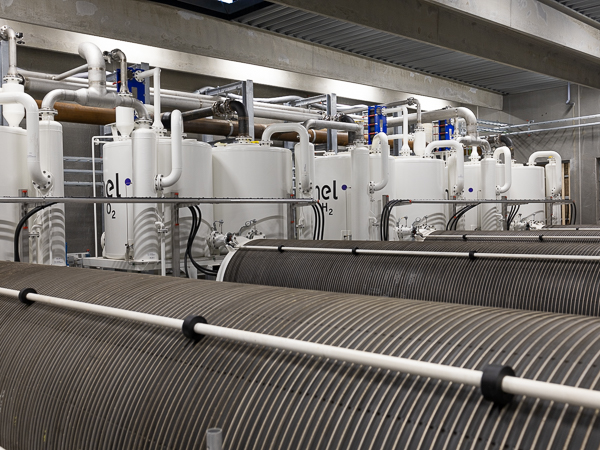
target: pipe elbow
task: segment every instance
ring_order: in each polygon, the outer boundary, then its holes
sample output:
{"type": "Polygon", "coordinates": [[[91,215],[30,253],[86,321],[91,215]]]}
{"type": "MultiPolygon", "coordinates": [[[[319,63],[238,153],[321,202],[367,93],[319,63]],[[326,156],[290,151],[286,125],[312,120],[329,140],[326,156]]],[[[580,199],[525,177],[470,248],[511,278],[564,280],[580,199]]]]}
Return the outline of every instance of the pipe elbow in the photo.
{"type": "Polygon", "coordinates": [[[41,109],[45,111],[50,111],[54,110],[54,106],[56,102],[61,101],[76,101],[77,97],[75,91],[71,91],[62,89],[58,89],[49,92],[44,98],[42,102],[41,109]]]}
{"type": "Polygon", "coordinates": [[[175,109],[171,114],[172,125],[171,138],[171,173],[165,177],[159,174],[155,180],[155,189],[160,190],[172,186],[179,181],[182,173],[183,159],[182,151],[183,135],[183,120],[181,111],[175,109]]]}
{"type": "Polygon", "coordinates": [[[94,44],[90,42],[84,42],[79,45],[78,50],[79,55],[88,62],[88,67],[105,70],[105,62],[103,54],[99,47],[94,44]]]}
{"type": "Polygon", "coordinates": [[[381,155],[381,166],[382,170],[381,177],[381,181],[376,184],[372,182],[370,184],[370,193],[372,194],[377,191],[384,189],[387,185],[389,181],[389,164],[390,148],[388,140],[388,136],[383,132],[379,132],[378,134],[374,136],[372,146],[374,147],[376,142],[378,141],[382,148],[381,155]]]}
{"type": "Polygon", "coordinates": [[[504,146],[505,147],[500,147],[495,150],[493,155],[494,159],[499,160],[499,156],[504,153],[505,163],[504,172],[505,176],[504,185],[500,186],[496,186],[496,193],[501,194],[507,192],[510,188],[512,184],[512,171],[511,152],[508,147],[504,146]]]}

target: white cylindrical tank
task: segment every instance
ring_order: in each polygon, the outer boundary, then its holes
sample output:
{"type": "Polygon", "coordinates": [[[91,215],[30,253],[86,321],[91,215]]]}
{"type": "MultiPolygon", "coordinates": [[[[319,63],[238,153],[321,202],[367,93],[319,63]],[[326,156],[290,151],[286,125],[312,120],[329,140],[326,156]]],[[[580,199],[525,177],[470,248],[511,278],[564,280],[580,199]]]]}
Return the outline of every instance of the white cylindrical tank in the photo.
{"type": "MultiPolygon", "coordinates": [[[[351,159],[349,151],[337,154],[329,153],[315,159],[315,196],[324,212],[325,224],[323,239],[328,240],[340,240],[349,239],[351,226],[350,211],[350,190],[352,174],[351,159]]],[[[304,207],[302,213],[312,216],[312,209],[304,207]]],[[[312,229],[309,236],[303,236],[303,238],[312,239],[312,229]]]]}
{"type": "MultiPolygon", "coordinates": [[[[376,192],[370,196],[369,238],[369,240],[380,240],[380,234],[379,227],[374,225],[381,222],[381,215],[384,204],[383,200],[385,196],[389,200],[395,199],[396,191],[396,160],[393,156],[389,156],[389,180],[386,186],[381,190],[376,192]]],[[[377,183],[381,178],[382,153],[370,153],[370,180],[377,183]]],[[[397,234],[393,231],[396,226],[396,218],[395,211],[393,211],[388,224],[389,230],[389,240],[397,240],[397,234]]]]}
{"type": "MultiPolygon", "coordinates": [[[[41,264],[66,265],[65,230],[65,204],[56,204],[45,209],[30,220],[32,232],[37,231],[40,236],[31,240],[35,242],[31,247],[31,261],[41,264]]],[[[40,155],[41,167],[49,171],[53,177],[53,186],[46,196],[51,197],[64,197],[63,133],[62,124],[53,120],[42,120],[39,125],[40,141],[40,155]]],[[[36,192],[32,184],[29,196],[36,192]]]]}
{"type": "MultiPolygon", "coordinates": [[[[31,182],[27,168],[27,137],[25,129],[14,127],[2,127],[0,129],[0,141],[2,148],[2,164],[0,164],[0,196],[7,196],[14,197],[19,196],[21,190],[29,190],[29,196],[34,196],[30,189],[31,182]]],[[[0,260],[7,261],[14,261],[13,243],[15,230],[21,216],[21,204],[15,204],[1,203],[0,208],[0,260]]]]}
{"type": "MultiPolygon", "coordinates": [[[[512,161],[512,186],[506,194],[508,199],[536,199],[540,200],[545,198],[545,185],[544,168],[539,166],[526,166],[512,161]]],[[[519,214],[524,222],[534,221],[545,221],[545,213],[544,204],[540,203],[520,205],[519,214]]],[[[503,164],[497,164],[497,179],[500,179],[499,184],[504,184],[504,168],[503,164]]]]}
{"type": "MultiPolygon", "coordinates": [[[[290,198],[292,186],[292,167],[291,152],[287,149],[248,143],[234,143],[213,148],[213,193],[216,198],[290,198]]],[[[234,204],[219,204],[214,206],[214,217],[216,221],[223,220],[223,231],[244,234],[250,231],[254,220],[256,229],[267,237],[276,239],[287,237],[288,204],[252,204],[236,203],[234,204]]]]}
{"type": "MultiPolygon", "coordinates": [[[[466,200],[482,199],[480,174],[481,170],[480,161],[470,161],[465,163],[464,170],[464,196],[466,200]]],[[[457,229],[474,230],[479,227],[479,208],[474,208],[463,215],[463,217],[457,229]]],[[[456,210],[459,210],[462,206],[458,205],[456,210]]]]}
{"type": "MultiPolygon", "coordinates": [[[[155,184],[155,177],[157,173],[157,135],[154,130],[146,127],[142,127],[135,130],[132,135],[133,145],[133,163],[132,180],[134,197],[156,197],[155,184]]],[[[133,256],[135,261],[159,261],[160,246],[156,223],[158,220],[157,207],[156,203],[133,203],[133,256]]]]}
{"type": "MultiPolygon", "coordinates": [[[[395,159],[396,171],[396,199],[446,200],[446,190],[447,178],[444,161],[439,159],[425,158],[414,156],[402,156],[395,159]]],[[[439,230],[444,230],[447,222],[445,204],[411,204],[413,205],[395,207],[395,215],[400,220],[403,216],[407,216],[409,228],[417,219],[427,216],[426,223],[433,226],[439,230]]],[[[425,219],[420,223],[425,224],[425,219]]]]}
{"type": "MultiPolygon", "coordinates": [[[[561,199],[562,197],[554,192],[553,188],[558,187],[562,187],[563,179],[555,179],[557,176],[556,166],[557,162],[554,158],[549,158],[548,162],[545,166],[546,190],[546,197],[550,197],[553,199],[561,199]]],[[[552,206],[552,225],[558,225],[562,224],[562,204],[557,204],[552,206]]],[[[562,177],[562,166],[561,168],[560,175],[562,177]]]]}
{"type": "MultiPolygon", "coordinates": [[[[164,189],[165,195],[175,193],[180,197],[213,197],[212,148],[209,144],[191,139],[184,139],[182,146],[182,163],[183,169],[180,179],[172,186],[164,189]]],[[[210,255],[207,240],[211,232],[213,221],[213,204],[200,204],[202,222],[192,248],[192,255],[196,258],[210,255]]],[[[192,214],[188,208],[180,208],[179,213],[179,226],[180,256],[182,262],[185,253],[185,249],[192,225],[192,214]]],[[[171,172],[171,139],[161,138],[158,144],[158,173],[167,174],[171,172]]],[[[172,247],[171,243],[173,227],[171,216],[171,209],[170,205],[165,205],[165,220],[168,231],[166,239],[166,246],[167,260],[172,258],[172,247]]]]}
{"type": "MultiPolygon", "coordinates": [[[[132,160],[132,140],[128,138],[122,140],[105,143],[103,149],[103,177],[106,197],[122,198],[133,196],[133,188],[131,181],[133,177],[132,160]]],[[[105,234],[104,256],[111,259],[125,259],[127,251],[127,245],[133,244],[133,208],[131,204],[119,203],[108,203],[103,206],[105,234]]]]}
{"type": "MultiPolygon", "coordinates": [[[[496,199],[496,189],[498,176],[496,166],[496,160],[492,156],[484,156],[480,163],[480,172],[481,194],[481,198],[487,200],[496,199]]],[[[492,231],[501,229],[501,225],[498,205],[491,203],[483,203],[478,208],[480,216],[479,221],[481,230],[492,231]]]]}
{"type": "Polygon", "coordinates": [[[350,149],[352,170],[351,185],[351,226],[352,240],[368,240],[369,236],[369,231],[370,202],[371,198],[369,192],[370,173],[369,166],[370,162],[369,151],[365,146],[358,146],[350,149]]]}

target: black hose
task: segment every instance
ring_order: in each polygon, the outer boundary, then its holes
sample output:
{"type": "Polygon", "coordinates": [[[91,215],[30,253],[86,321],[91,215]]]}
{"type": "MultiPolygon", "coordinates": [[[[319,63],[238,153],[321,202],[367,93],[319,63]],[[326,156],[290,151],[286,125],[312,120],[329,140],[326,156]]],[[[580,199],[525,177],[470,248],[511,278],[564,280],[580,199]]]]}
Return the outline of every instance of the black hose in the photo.
{"type": "MultiPolygon", "coordinates": [[[[354,119],[345,114],[343,114],[339,116],[339,122],[350,123],[356,123],[354,119]]],[[[350,132],[350,131],[347,133],[348,137],[348,144],[351,145],[356,139],[356,133],[354,132],[350,132]]]]}
{"type": "MultiPolygon", "coordinates": [[[[203,108],[182,112],[182,119],[184,122],[202,118],[210,117],[214,115],[214,110],[212,106],[210,107],[203,108]]],[[[166,112],[161,115],[161,121],[166,130],[171,130],[171,112],[166,112]]]]}
{"type": "Polygon", "coordinates": [[[238,136],[249,136],[249,121],[248,114],[246,108],[243,103],[235,100],[231,100],[233,101],[229,101],[229,107],[232,111],[236,113],[238,121],[238,136]]]}
{"type": "Polygon", "coordinates": [[[192,253],[192,249],[193,243],[202,223],[202,216],[200,208],[197,206],[188,207],[192,215],[192,225],[190,231],[186,248],[186,252],[184,256],[184,260],[186,275],[189,279],[189,275],[187,269],[187,260],[188,258],[197,270],[206,275],[212,276],[216,276],[218,273],[218,271],[212,270],[207,269],[198,264],[194,259],[192,253]]]}
{"type": "Polygon", "coordinates": [[[311,205],[313,210],[315,220],[313,226],[313,240],[317,240],[319,234],[320,220],[320,215],[318,212],[317,208],[321,207],[314,204],[311,205]]]}
{"type": "Polygon", "coordinates": [[[577,211],[575,203],[571,203],[572,207],[572,216],[570,219],[570,224],[574,225],[576,221],[577,211]]]}
{"type": "Polygon", "coordinates": [[[19,247],[19,239],[22,228],[29,218],[38,212],[50,206],[57,204],[57,202],[53,202],[48,204],[40,206],[34,208],[25,215],[19,222],[15,230],[14,237],[14,262],[20,262],[19,247]]]}
{"type": "Polygon", "coordinates": [[[325,212],[323,208],[320,208],[321,212],[321,225],[320,240],[323,240],[324,236],[325,222],[325,212]]]}
{"type": "Polygon", "coordinates": [[[500,135],[499,138],[500,142],[504,143],[506,146],[512,149],[513,145],[513,141],[512,140],[509,136],[505,135],[500,135]]]}

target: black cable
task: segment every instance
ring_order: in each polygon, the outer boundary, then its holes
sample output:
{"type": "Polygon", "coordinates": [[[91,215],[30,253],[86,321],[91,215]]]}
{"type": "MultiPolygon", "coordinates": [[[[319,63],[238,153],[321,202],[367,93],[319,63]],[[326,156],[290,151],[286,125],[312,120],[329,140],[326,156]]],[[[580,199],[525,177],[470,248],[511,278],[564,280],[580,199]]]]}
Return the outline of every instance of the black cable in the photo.
{"type": "Polygon", "coordinates": [[[325,224],[325,213],[324,208],[320,208],[321,212],[321,225],[320,240],[323,240],[324,236],[325,224]]]}
{"type": "Polygon", "coordinates": [[[478,205],[479,204],[475,204],[473,205],[468,205],[464,207],[457,212],[451,217],[446,226],[446,230],[456,230],[456,228],[460,219],[466,213],[478,205]]]}
{"type": "Polygon", "coordinates": [[[212,276],[216,276],[218,273],[218,271],[206,269],[195,261],[193,257],[192,252],[193,243],[202,223],[202,216],[200,208],[197,206],[192,206],[187,208],[192,212],[192,226],[190,232],[186,249],[186,253],[184,257],[184,261],[186,266],[186,275],[189,277],[187,273],[187,257],[192,264],[197,270],[206,275],[212,276]]]}
{"type": "Polygon", "coordinates": [[[15,230],[14,237],[14,262],[20,262],[19,247],[19,239],[22,228],[29,218],[40,211],[50,206],[57,204],[57,202],[53,202],[48,204],[40,206],[34,208],[25,215],[19,222],[15,230]]]}
{"type": "Polygon", "coordinates": [[[320,217],[317,208],[319,207],[318,206],[314,204],[310,205],[312,206],[314,216],[313,231],[313,240],[317,240],[318,232],[319,234],[319,225],[320,217]]]}
{"type": "Polygon", "coordinates": [[[575,224],[576,220],[577,212],[575,202],[571,203],[573,211],[572,216],[572,218],[570,218],[570,224],[575,224]]]}

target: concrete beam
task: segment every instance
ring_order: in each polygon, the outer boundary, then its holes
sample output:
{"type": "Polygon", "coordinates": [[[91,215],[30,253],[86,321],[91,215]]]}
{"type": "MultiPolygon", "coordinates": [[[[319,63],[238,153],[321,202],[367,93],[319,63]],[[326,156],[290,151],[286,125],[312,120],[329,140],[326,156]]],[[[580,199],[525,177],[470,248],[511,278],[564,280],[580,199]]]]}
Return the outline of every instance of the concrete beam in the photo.
{"type": "Polygon", "coordinates": [[[17,21],[23,25],[16,28],[26,33],[26,45],[74,54],[81,39],[99,43],[105,37],[113,42],[104,41],[102,48],[122,46],[131,61],[143,61],[169,69],[235,79],[253,79],[256,83],[320,93],[336,93],[340,97],[377,102],[394,101],[414,95],[472,105],[502,109],[502,97],[498,94],[441,78],[429,76],[409,70],[268,32],[155,3],[138,0],[64,0],[56,3],[44,0],[15,0],[11,2],[0,2],[0,15],[5,21],[17,21]],[[143,47],[127,47],[126,43],[135,43],[143,47]]]}
{"type": "Polygon", "coordinates": [[[367,2],[360,0],[270,0],[276,3],[346,21],[453,50],[595,88],[600,88],[600,31],[535,0],[408,0],[392,2],[385,0],[374,0],[367,2]]]}

